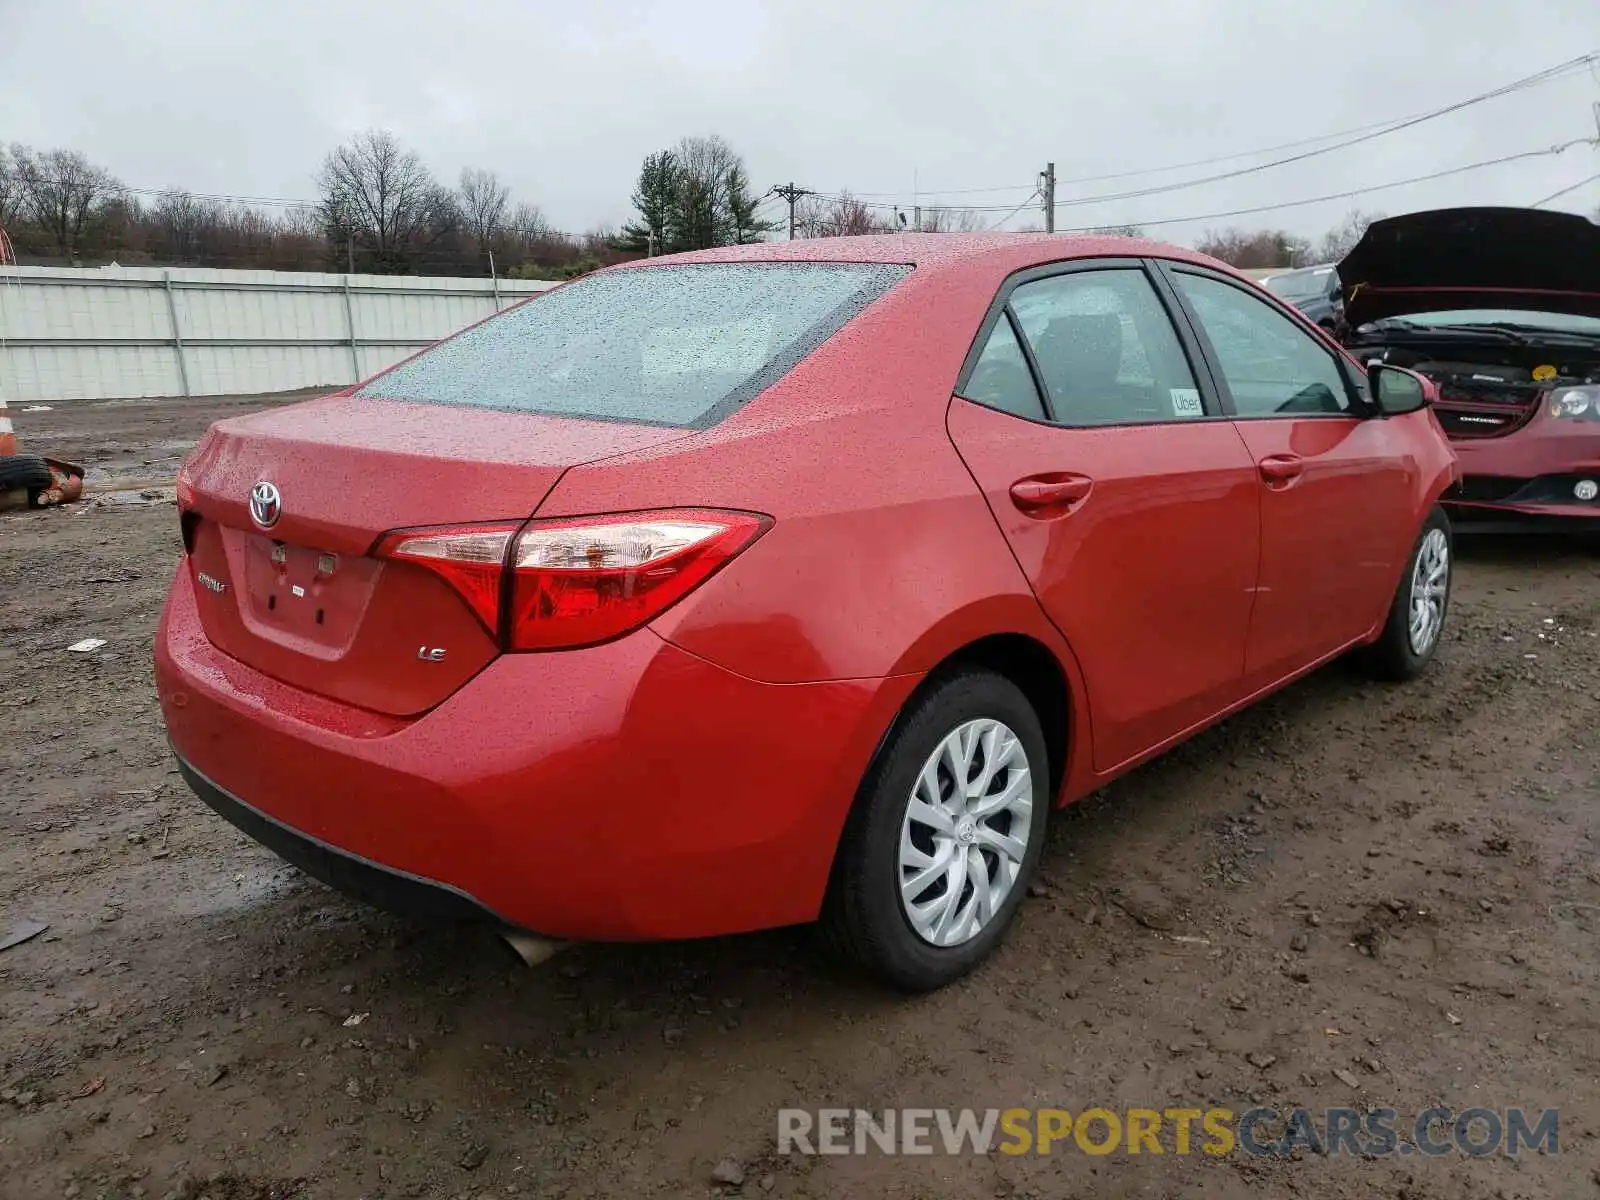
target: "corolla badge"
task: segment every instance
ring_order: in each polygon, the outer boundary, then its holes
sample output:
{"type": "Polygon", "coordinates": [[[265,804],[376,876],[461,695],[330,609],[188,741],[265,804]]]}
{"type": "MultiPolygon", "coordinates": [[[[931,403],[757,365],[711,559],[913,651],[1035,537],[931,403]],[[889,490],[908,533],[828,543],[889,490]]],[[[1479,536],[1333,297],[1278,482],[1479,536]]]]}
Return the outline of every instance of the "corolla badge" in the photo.
{"type": "Polygon", "coordinates": [[[276,524],[281,514],[282,502],[279,490],[272,482],[260,481],[251,490],[249,503],[251,516],[255,523],[262,528],[269,528],[276,524]]]}

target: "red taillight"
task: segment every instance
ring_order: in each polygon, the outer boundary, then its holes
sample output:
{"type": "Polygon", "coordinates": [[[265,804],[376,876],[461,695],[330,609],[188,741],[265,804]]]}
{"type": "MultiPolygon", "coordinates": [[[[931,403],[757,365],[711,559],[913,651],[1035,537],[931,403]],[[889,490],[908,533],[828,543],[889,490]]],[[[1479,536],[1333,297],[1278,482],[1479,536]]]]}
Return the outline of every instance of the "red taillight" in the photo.
{"type": "Polygon", "coordinates": [[[376,557],[413,563],[440,576],[461,594],[491,634],[498,634],[503,573],[509,547],[521,522],[512,521],[484,525],[422,528],[396,531],[385,535],[374,552],[376,557]]]}
{"type": "Polygon", "coordinates": [[[401,530],[384,536],[375,552],[378,557],[407,561],[435,572],[456,588],[508,649],[530,651],[572,648],[607,641],[644,625],[701,584],[756,539],[771,522],[763,516],[719,510],[685,509],[476,526],[401,530]],[[508,624],[502,632],[499,616],[506,569],[511,571],[508,624]]]}
{"type": "Polygon", "coordinates": [[[698,586],[745,548],[768,526],[768,519],[745,513],[703,510],[669,511],[532,522],[518,536],[513,556],[514,573],[508,645],[513,650],[546,650],[604,642],[645,624],[698,586]]]}

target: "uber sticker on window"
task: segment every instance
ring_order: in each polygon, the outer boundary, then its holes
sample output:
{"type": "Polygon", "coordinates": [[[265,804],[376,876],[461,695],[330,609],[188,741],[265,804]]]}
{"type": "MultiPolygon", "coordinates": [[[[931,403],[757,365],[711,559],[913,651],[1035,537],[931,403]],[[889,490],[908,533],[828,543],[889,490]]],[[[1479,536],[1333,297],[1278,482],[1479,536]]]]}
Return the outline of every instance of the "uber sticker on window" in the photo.
{"type": "Polygon", "coordinates": [[[1174,415],[1180,417],[1200,417],[1205,414],[1198,390],[1191,388],[1170,388],[1169,394],[1174,415]]]}

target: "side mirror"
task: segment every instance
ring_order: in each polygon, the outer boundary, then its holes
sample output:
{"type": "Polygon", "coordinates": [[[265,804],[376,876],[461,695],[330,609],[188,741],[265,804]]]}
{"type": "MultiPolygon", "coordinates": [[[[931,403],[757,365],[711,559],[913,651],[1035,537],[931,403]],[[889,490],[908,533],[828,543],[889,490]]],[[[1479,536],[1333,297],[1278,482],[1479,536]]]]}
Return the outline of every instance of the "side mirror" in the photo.
{"type": "Polygon", "coordinates": [[[1379,412],[1386,416],[1401,415],[1417,411],[1435,402],[1438,398],[1438,387],[1432,381],[1415,372],[1377,361],[1368,363],[1367,372],[1370,393],[1379,412]]]}

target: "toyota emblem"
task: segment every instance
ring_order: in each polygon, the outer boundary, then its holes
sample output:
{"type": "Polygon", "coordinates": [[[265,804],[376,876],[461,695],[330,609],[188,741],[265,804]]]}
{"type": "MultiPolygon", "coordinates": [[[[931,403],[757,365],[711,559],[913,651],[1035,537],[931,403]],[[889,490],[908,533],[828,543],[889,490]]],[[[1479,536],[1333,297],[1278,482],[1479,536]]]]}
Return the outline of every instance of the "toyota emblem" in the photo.
{"type": "Polygon", "coordinates": [[[251,489],[249,505],[251,516],[255,523],[263,529],[270,528],[276,524],[281,514],[282,502],[279,490],[272,482],[260,481],[251,489]]]}

